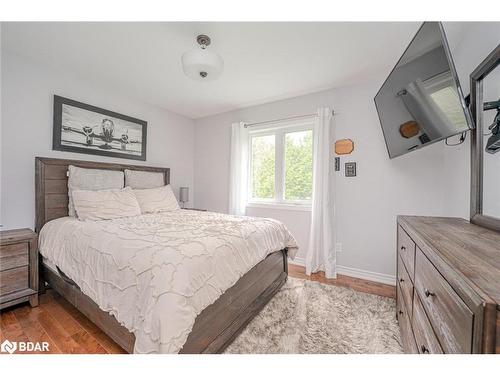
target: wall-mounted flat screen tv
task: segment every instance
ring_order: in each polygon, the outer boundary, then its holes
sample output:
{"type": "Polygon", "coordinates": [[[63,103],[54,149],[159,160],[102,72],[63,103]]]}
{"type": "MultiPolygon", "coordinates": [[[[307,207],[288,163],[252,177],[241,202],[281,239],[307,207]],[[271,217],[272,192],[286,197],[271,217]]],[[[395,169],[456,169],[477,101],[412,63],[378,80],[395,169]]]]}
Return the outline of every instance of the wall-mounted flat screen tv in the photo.
{"type": "Polygon", "coordinates": [[[469,111],[465,103],[442,25],[438,22],[424,22],[402,56],[374,98],[390,158],[394,158],[452,136],[465,132],[473,127],[469,111]]]}

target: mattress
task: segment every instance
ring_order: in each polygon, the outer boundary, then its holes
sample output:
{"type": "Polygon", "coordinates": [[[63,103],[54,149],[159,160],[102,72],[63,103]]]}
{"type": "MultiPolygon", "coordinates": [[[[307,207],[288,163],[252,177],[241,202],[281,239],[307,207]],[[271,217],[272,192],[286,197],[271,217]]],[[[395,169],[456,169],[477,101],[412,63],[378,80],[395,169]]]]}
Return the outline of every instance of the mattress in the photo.
{"type": "Polygon", "coordinates": [[[177,210],[172,212],[149,214],[128,218],[98,221],[81,221],[72,217],[65,217],[48,222],[41,230],[39,240],[39,251],[53,269],[55,264],[80,287],[81,291],[92,299],[101,309],[110,313],[136,337],[134,353],[176,353],[180,351],[193,327],[196,318],[201,311],[215,301],[253,267],[273,252],[288,248],[289,254],[293,259],[298,248],[295,240],[283,223],[272,219],[256,218],[186,210],[177,210]]]}

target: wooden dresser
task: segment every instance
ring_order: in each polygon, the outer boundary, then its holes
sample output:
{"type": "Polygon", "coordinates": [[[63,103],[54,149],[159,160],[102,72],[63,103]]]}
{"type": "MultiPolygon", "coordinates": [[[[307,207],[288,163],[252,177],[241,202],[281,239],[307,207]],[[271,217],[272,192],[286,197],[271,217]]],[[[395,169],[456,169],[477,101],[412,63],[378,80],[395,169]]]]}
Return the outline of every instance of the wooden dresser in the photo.
{"type": "Polygon", "coordinates": [[[403,345],[406,353],[500,353],[500,233],[472,224],[462,219],[450,218],[399,216],[397,222],[397,316],[401,331],[403,345]]]}
{"type": "Polygon", "coordinates": [[[37,236],[31,229],[17,229],[17,230],[0,231],[0,309],[14,305],[23,302],[29,301],[32,307],[38,305],[38,263],[37,236]]]}

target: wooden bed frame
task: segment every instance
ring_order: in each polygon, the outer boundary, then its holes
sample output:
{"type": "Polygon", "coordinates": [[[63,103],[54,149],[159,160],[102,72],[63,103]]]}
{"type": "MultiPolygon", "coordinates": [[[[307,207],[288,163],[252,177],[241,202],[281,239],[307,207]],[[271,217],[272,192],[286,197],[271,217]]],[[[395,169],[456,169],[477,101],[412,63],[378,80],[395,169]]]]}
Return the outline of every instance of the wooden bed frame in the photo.
{"type": "MultiPolygon", "coordinates": [[[[287,250],[283,249],[270,255],[254,267],[216,301],[201,312],[196,319],[192,330],[180,353],[218,353],[223,351],[238,334],[277,292],[286,281],[288,273],[287,250]]],[[[38,234],[44,224],[51,220],[68,215],[68,204],[67,171],[69,165],[85,168],[116,170],[130,169],[163,173],[166,185],[170,182],[170,169],[144,166],[37,157],[35,161],[36,165],[36,230],[38,234]]],[[[56,272],[44,265],[40,255],[40,286],[46,282],[109,336],[127,352],[132,353],[136,337],[119,323],[113,316],[99,308],[97,304],[82,292],[78,286],[61,272],[56,272]]]]}

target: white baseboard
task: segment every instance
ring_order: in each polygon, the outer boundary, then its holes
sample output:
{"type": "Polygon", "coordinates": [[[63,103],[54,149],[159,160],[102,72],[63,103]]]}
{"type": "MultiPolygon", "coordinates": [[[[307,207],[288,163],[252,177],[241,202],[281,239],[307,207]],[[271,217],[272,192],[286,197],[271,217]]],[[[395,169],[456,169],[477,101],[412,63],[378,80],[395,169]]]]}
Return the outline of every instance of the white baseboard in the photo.
{"type": "Polygon", "coordinates": [[[303,258],[295,257],[292,261],[289,257],[289,263],[296,265],[303,266],[305,267],[305,259],[303,258]]]}
{"type": "Polygon", "coordinates": [[[337,272],[343,275],[377,282],[394,286],[396,285],[396,277],[393,275],[389,275],[361,269],[354,268],[343,266],[337,265],[337,272]]]}
{"type": "MultiPolygon", "coordinates": [[[[396,279],[394,275],[389,275],[366,270],[337,265],[337,273],[343,275],[357,278],[377,282],[394,286],[396,285],[396,279]]],[[[292,264],[301,266],[305,266],[305,259],[297,257],[293,260],[288,261],[292,264]]]]}

